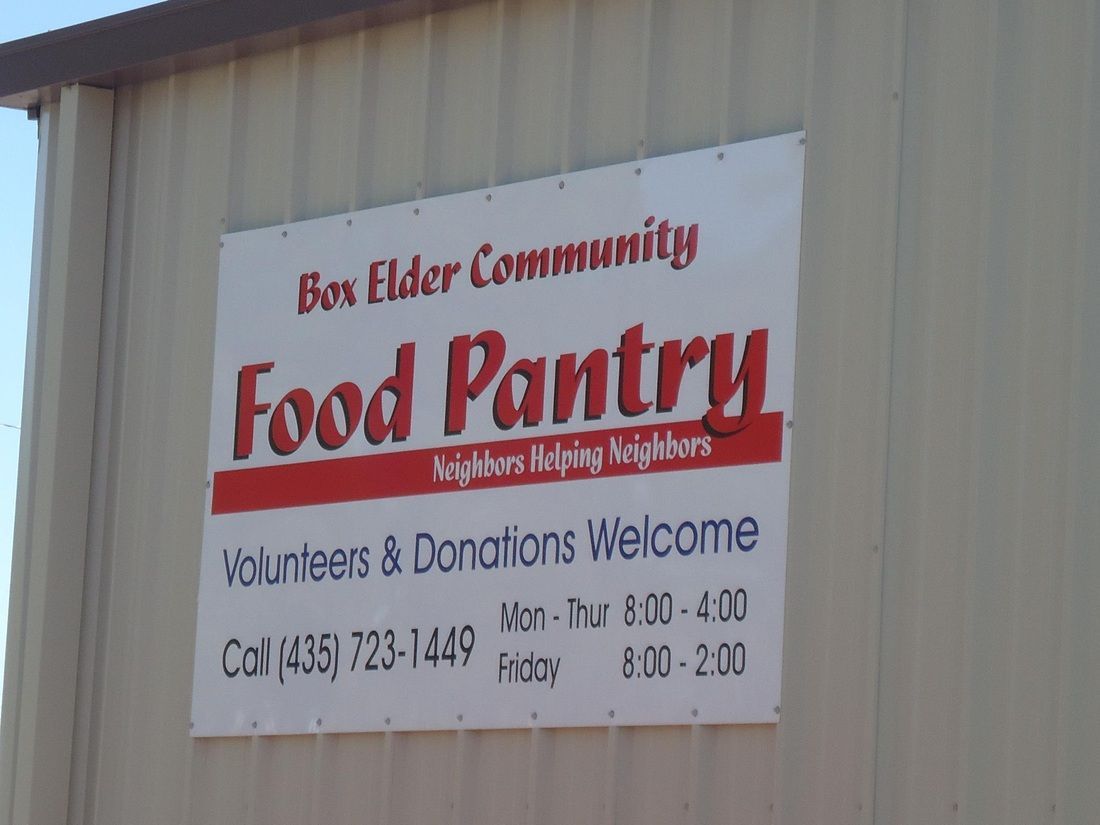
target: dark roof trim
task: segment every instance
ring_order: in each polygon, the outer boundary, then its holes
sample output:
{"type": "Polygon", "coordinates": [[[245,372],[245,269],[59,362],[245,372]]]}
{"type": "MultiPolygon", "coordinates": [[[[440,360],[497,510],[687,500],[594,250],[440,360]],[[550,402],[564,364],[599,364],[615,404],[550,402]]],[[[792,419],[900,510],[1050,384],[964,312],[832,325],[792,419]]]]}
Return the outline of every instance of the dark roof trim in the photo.
{"type": "Polygon", "coordinates": [[[77,81],[108,88],[260,52],[463,5],[470,0],[236,0],[169,0],[158,4],[0,45],[0,105],[12,108],[30,108],[56,98],[60,87],[77,81]]]}

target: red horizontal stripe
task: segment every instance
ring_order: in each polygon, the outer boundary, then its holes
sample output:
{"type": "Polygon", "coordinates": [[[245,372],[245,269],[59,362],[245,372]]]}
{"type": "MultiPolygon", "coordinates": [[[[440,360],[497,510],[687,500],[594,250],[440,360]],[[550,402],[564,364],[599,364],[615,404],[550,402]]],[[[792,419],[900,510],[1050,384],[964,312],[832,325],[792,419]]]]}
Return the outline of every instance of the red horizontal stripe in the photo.
{"type": "Polygon", "coordinates": [[[522,485],[775,462],[781,460],[783,413],[764,413],[748,427],[728,437],[709,436],[699,420],[458,445],[222,471],[214,474],[212,514],[221,514],[522,485]],[[710,438],[711,454],[653,460],[643,471],[633,462],[611,463],[610,440],[618,437],[628,444],[652,442],[656,435],[657,441],[710,438]],[[436,458],[448,461],[484,456],[487,450],[491,457],[523,456],[524,472],[471,478],[464,488],[459,482],[436,477],[436,458]],[[532,467],[532,450],[541,446],[545,454],[553,453],[560,444],[561,451],[603,447],[603,464],[598,474],[585,467],[572,467],[563,474],[558,470],[532,467]]]}

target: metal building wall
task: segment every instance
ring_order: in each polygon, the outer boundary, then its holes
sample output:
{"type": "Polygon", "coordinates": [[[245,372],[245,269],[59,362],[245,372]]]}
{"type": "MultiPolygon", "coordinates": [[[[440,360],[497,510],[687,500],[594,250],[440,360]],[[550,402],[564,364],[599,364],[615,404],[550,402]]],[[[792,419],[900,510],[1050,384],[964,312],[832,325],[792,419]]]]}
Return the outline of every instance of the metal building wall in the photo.
{"type": "Polygon", "coordinates": [[[1049,3],[930,0],[499,0],[116,90],[87,557],[69,803],[71,823],[768,823],[1088,823],[1100,812],[1099,612],[1100,378],[1100,99],[1096,80],[1100,19],[1096,0],[1049,3]],[[782,717],[779,726],[541,730],[194,740],[187,736],[204,485],[218,237],[222,233],[805,128],[808,132],[782,717]]]}
{"type": "Polygon", "coordinates": [[[878,822],[1094,823],[1100,820],[1100,606],[1100,312],[1100,7],[1097,3],[943,2],[910,3],[891,412],[877,779],[878,822]]]}

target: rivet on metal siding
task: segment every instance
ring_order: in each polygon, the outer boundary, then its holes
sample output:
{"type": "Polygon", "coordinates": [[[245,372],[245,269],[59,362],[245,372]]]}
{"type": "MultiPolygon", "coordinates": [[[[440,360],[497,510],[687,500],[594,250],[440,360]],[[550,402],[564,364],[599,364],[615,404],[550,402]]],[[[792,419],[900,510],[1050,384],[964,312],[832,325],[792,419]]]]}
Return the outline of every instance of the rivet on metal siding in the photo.
{"type": "Polygon", "coordinates": [[[879,551],[879,547],[877,544],[872,547],[872,553],[876,555],[879,551]]]}
{"type": "Polygon", "coordinates": [[[284,230],[281,232],[281,236],[284,238],[286,238],[288,234],[286,230],[284,230]]]}
{"type": "Polygon", "coordinates": [[[892,94],[892,99],[896,101],[899,99],[899,93],[895,90],[892,94]]]}
{"type": "Polygon", "coordinates": [[[419,191],[419,189],[423,189],[423,183],[422,181],[418,181],[416,185],[416,187],[419,191]]]}
{"type": "Polygon", "coordinates": [[[638,147],[644,147],[645,145],[645,139],[644,138],[640,139],[639,139],[637,143],[638,147]]]}
{"type": "Polygon", "coordinates": [[[952,811],[956,813],[959,809],[959,804],[955,801],[952,805],[952,811]]]}

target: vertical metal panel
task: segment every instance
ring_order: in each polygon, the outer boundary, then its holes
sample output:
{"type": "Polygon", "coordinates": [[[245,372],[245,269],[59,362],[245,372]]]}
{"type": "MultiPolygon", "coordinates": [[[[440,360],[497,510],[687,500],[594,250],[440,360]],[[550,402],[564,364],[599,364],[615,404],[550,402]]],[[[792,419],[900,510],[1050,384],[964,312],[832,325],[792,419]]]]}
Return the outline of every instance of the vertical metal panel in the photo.
{"type": "Polygon", "coordinates": [[[880,720],[879,821],[885,823],[949,822],[1093,822],[1100,805],[1095,778],[1100,767],[1097,703],[1081,691],[1098,680],[1096,645],[1100,614],[1085,594],[1100,586],[1096,510],[1079,502],[1097,499],[1097,359],[1096,353],[1098,184],[1097,6],[1093,1],[1055,4],[968,2],[911,5],[891,440],[880,720]]]}
{"type": "Polygon", "coordinates": [[[563,170],[562,156],[567,154],[571,127],[572,63],[569,57],[575,47],[575,4],[548,4],[539,0],[503,4],[502,44],[499,114],[497,126],[496,153],[497,182],[502,183],[551,175],[563,170]]]}
{"type": "Polygon", "coordinates": [[[426,20],[414,20],[402,24],[369,31],[365,34],[362,79],[361,119],[358,140],[360,148],[359,207],[366,207],[412,199],[423,195],[429,67],[428,50],[430,44],[426,20]]]}
{"type": "Polygon", "coordinates": [[[573,87],[575,93],[571,121],[574,154],[570,159],[570,168],[586,168],[634,159],[637,155],[637,142],[644,139],[645,114],[643,93],[648,84],[649,18],[652,4],[644,0],[609,0],[596,3],[577,2],[575,29],[578,40],[574,50],[573,87]]]}
{"type": "Polygon", "coordinates": [[[68,811],[82,626],[82,596],[86,557],[85,544],[92,493],[93,437],[103,284],[114,92],[82,86],[64,87],[59,104],[48,112],[47,128],[57,134],[50,139],[48,219],[37,226],[36,241],[42,246],[36,254],[37,316],[33,320],[28,373],[32,376],[30,436],[25,440],[24,478],[18,548],[23,564],[13,570],[16,642],[10,654],[18,663],[12,691],[5,696],[5,764],[12,767],[3,784],[5,814],[15,821],[64,823],[68,811]]]}
{"type": "Polygon", "coordinates": [[[347,36],[317,44],[308,44],[299,49],[295,120],[294,161],[291,173],[293,184],[291,207],[293,219],[297,220],[345,211],[356,206],[349,203],[348,180],[354,180],[358,161],[358,144],[354,137],[358,128],[359,107],[355,103],[360,96],[361,73],[354,71],[360,55],[359,36],[347,36]]]}
{"type": "MultiPolygon", "coordinates": [[[[10,818],[13,805],[20,757],[18,752],[19,726],[15,721],[20,714],[27,605],[26,581],[30,567],[30,560],[25,549],[30,543],[34,480],[38,473],[38,459],[31,447],[32,428],[24,426],[20,433],[20,460],[14,530],[4,682],[4,696],[0,748],[0,811],[10,818]]],[[[48,272],[49,260],[49,245],[46,240],[52,227],[53,196],[57,163],[57,130],[54,126],[60,107],[55,102],[41,108],[39,124],[39,144],[32,254],[32,273],[48,272]]],[[[25,363],[26,386],[33,387],[38,383],[44,346],[39,343],[45,334],[46,306],[43,297],[43,280],[41,274],[30,279],[28,330],[25,363]]],[[[33,389],[23,395],[21,420],[30,422],[38,407],[37,393],[33,389]]]]}
{"type": "Polygon", "coordinates": [[[233,144],[231,156],[229,226],[236,230],[288,221],[287,211],[292,185],[293,144],[297,122],[297,62],[295,49],[288,49],[245,60],[236,60],[231,111],[233,144]]]}
{"type": "Polygon", "coordinates": [[[783,716],[779,729],[775,801],[778,822],[870,822],[872,817],[875,740],[875,716],[886,444],[901,107],[895,96],[902,81],[904,20],[902,3],[819,2],[813,10],[806,104],[808,144],[801,271],[783,686],[783,716]]]}
{"type": "Polygon", "coordinates": [[[110,199],[97,449],[73,770],[74,821],[93,823],[564,822],[1088,822],[1100,805],[1095,775],[1100,737],[1092,685],[1100,683],[1097,516],[1100,318],[1100,159],[1096,0],[1043,5],[975,0],[959,3],[780,0],[496,0],[119,90],[110,199]],[[203,489],[219,233],[797,129],[809,132],[801,283],[782,722],[775,726],[507,731],[196,740],[187,737],[203,489]]]}
{"type": "Polygon", "coordinates": [[[485,150],[486,137],[492,133],[495,102],[491,93],[496,80],[494,54],[497,49],[494,21],[494,4],[480,3],[452,13],[430,16],[426,23],[428,75],[424,194],[435,195],[484,186],[491,180],[492,159],[485,150]]]}

